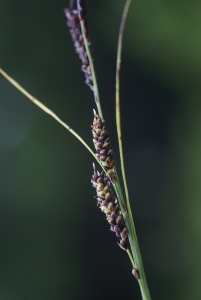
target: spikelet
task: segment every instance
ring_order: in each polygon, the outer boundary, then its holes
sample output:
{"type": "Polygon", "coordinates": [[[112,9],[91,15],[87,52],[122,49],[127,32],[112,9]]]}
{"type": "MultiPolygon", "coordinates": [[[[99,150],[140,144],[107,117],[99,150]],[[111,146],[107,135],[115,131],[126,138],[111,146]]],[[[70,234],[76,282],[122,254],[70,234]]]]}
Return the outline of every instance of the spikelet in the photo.
{"type": "Polygon", "coordinates": [[[140,279],[140,274],[138,270],[134,267],[132,269],[132,273],[134,277],[138,280],[140,279]]]}
{"type": "Polygon", "coordinates": [[[99,173],[96,168],[93,164],[94,173],[91,180],[92,184],[93,187],[96,188],[96,194],[97,204],[101,210],[101,211],[105,213],[106,217],[107,220],[110,225],[110,230],[116,233],[116,236],[121,239],[120,240],[118,244],[123,250],[127,250],[127,245],[126,240],[128,232],[127,233],[127,229],[125,226],[122,214],[118,203],[116,198],[113,195],[108,178],[106,177],[104,172],[99,173]]]}
{"type": "MultiPolygon", "coordinates": [[[[90,88],[94,93],[94,88],[91,70],[87,54],[85,47],[80,24],[79,16],[84,17],[85,17],[84,9],[82,5],[81,7],[82,9],[81,14],[80,12],[78,16],[78,11],[67,8],[63,10],[68,20],[67,25],[70,29],[70,33],[73,41],[74,43],[75,50],[82,62],[82,66],[81,69],[85,74],[85,82],[90,88]]],[[[87,38],[88,36],[88,32],[86,19],[84,23],[84,28],[86,36],[87,38]]]]}
{"type": "Polygon", "coordinates": [[[93,141],[95,148],[96,152],[96,156],[97,156],[106,172],[107,176],[115,183],[116,181],[113,169],[114,169],[115,164],[114,155],[106,126],[106,124],[104,120],[102,120],[94,110],[94,118],[92,127],[93,141]]]}

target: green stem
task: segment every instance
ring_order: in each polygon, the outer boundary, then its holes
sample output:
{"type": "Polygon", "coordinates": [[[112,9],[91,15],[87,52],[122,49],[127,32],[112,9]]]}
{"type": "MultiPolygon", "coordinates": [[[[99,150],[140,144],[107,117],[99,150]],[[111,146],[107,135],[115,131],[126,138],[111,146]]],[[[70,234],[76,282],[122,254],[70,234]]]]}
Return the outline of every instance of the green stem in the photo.
{"type": "Polygon", "coordinates": [[[93,151],[92,150],[84,140],[69,126],[59,118],[56,114],[43,104],[37,99],[30,94],[19,84],[4,71],[1,68],[0,70],[0,74],[2,74],[11,84],[28,98],[36,105],[46,113],[53,117],[53,118],[63,126],[80,141],[87,149],[93,156],[100,165],[101,165],[100,162],[93,151]]]}
{"type": "MultiPolygon", "coordinates": [[[[140,286],[142,297],[143,300],[151,300],[151,299],[148,287],[144,270],[143,265],[142,259],[140,251],[136,233],[134,224],[132,216],[129,210],[127,211],[125,208],[123,196],[120,184],[119,183],[118,177],[117,176],[117,181],[114,185],[114,188],[116,193],[118,197],[119,204],[125,221],[126,226],[128,230],[128,237],[131,249],[132,254],[134,259],[134,265],[139,272],[140,276],[140,278],[138,281],[140,286]]],[[[115,173],[116,177],[117,173],[115,173]]]]}
{"type": "Polygon", "coordinates": [[[128,207],[129,204],[129,196],[126,178],[124,163],[123,149],[122,142],[121,122],[120,105],[120,70],[121,60],[122,46],[123,32],[127,15],[131,1],[132,0],[127,0],[125,5],[120,26],[118,42],[117,53],[116,77],[116,119],[117,131],[119,147],[120,156],[121,168],[124,185],[126,197],[126,201],[128,207]]]}
{"type": "Polygon", "coordinates": [[[136,268],[134,261],[129,249],[126,250],[126,251],[130,259],[131,263],[134,268],[136,268]]]}
{"type": "Polygon", "coordinates": [[[91,71],[92,75],[93,82],[94,94],[95,101],[97,108],[99,116],[103,119],[103,115],[101,107],[99,94],[97,81],[95,71],[93,60],[91,53],[86,36],[85,35],[84,24],[82,20],[80,20],[81,29],[82,31],[82,35],[84,39],[85,48],[87,53],[88,58],[91,71]]]}
{"type": "MultiPolygon", "coordinates": [[[[131,0],[127,0],[124,9],[120,26],[117,55],[116,78],[116,117],[117,131],[119,146],[121,166],[122,174],[124,185],[126,197],[126,201],[127,211],[124,216],[125,222],[129,233],[128,236],[134,260],[138,270],[140,274],[140,279],[138,280],[140,287],[142,295],[143,300],[151,300],[150,294],[146,280],[142,259],[138,242],[136,233],[132,214],[130,205],[129,196],[126,178],[125,172],[123,152],[122,139],[121,127],[120,106],[120,73],[121,59],[122,47],[123,33],[126,19],[128,12],[130,6],[131,0]]],[[[121,190],[118,188],[118,192],[120,192],[120,198],[123,198],[121,190]]],[[[125,200],[120,200],[121,204],[125,200]]]]}

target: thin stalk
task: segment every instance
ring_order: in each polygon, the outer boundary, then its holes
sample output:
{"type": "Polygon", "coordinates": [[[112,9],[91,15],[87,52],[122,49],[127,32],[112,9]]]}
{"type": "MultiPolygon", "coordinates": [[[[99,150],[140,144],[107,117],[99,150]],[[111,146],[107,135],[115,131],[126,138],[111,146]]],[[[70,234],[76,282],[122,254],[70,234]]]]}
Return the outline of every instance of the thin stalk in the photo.
{"type": "Polygon", "coordinates": [[[135,264],[132,256],[129,249],[126,250],[126,251],[130,259],[131,263],[134,268],[136,268],[136,265],[135,264]]]}
{"type": "Polygon", "coordinates": [[[122,174],[124,185],[126,197],[126,204],[128,213],[125,217],[125,222],[128,229],[129,234],[128,236],[134,260],[140,275],[140,279],[138,280],[140,287],[142,295],[143,300],[151,300],[151,299],[147,283],[143,266],[142,259],[140,251],[136,233],[133,219],[130,205],[129,196],[126,178],[125,171],[123,153],[122,138],[121,127],[120,104],[120,73],[121,59],[122,47],[123,33],[126,19],[128,12],[130,6],[131,0],[127,0],[124,9],[121,21],[119,34],[118,45],[117,55],[116,76],[116,117],[117,131],[119,146],[121,166],[122,174]]]}
{"type": "Polygon", "coordinates": [[[138,283],[139,283],[143,300],[151,300],[151,299],[148,287],[146,280],[144,269],[138,242],[134,224],[132,216],[128,213],[130,212],[125,209],[124,200],[121,188],[117,174],[115,171],[115,175],[117,179],[117,182],[113,185],[116,193],[118,197],[119,204],[125,221],[126,226],[128,230],[128,237],[131,249],[132,255],[134,259],[134,263],[133,266],[138,270],[140,275],[140,279],[138,279],[138,283]]]}
{"type": "Polygon", "coordinates": [[[82,35],[84,39],[85,48],[86,50],[89,62],[92,75],[94,89],[94,93],[95,101],[97,108],[99,116],[103,119],[103,115],[101,107],[99,94],[97,81],[95,71],[93,60],[91,53],[86,36],[85,35],[84,24],[82,20],[80,20],[81,29],[82,31],[82,35]]]}
{"type": "MultiPolygon", "coordinates": [[[[128,230],[128,237],[131,249],[132,254],[134,259],[134,264],[133,266],[138,270],[140,275],[140,279],[138,280],[140,287],[143,300],[151,300],[150,294],[149,291],[147,284],[144,270],[140,251],[136,233],[132,216],[131,217],[125,208],[123,196],[122,192],[121,187],[118,180],[117,180],[116,184],[113,185],[116,193],[118,197],[119,204],[125,221],[126,226],[128,230]]],[[[117,173],[115,173],[116,177],[117,173]]]]}
{"type": "Polygon", "coordinates": [[[63,126],[80,141],[87,149],[93,156],[99,164],[101,164],[100,163],[95,154],[92,150],[78,134],[71,128],[65,123],[53,112],[38,100],[30,94],[20,85],[13,79],[4,71],[1,69],[0,68],[0,73],[16,88],[28,98],[36,105],[46,113],[53,117],[53,118],[63,126]]]}
{"type": "Polygon", "coordinates": [[[126,197],[126,202],[128,208],[129,206],[129,196],[126,178],[124,163],[123,149],[122,142],[121,122],[120,107],[120,73],[121,59],[122,47],[123,33],[126,19],[128,11],[130,6],[131,0],[127,0],[124,9],[121,21],[119,33],[118,44],[117,55],[116,76],[116,119],[117,131],[119,147],[120,156],[121,168],[124,185],[126,197]]]}

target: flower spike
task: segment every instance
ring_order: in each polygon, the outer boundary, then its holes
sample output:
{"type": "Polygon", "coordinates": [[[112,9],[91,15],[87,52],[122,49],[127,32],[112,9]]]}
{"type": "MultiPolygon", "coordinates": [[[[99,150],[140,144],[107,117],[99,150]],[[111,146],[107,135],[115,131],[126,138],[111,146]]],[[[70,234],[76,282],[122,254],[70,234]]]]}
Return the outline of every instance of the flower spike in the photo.
{"type": "Polygon", "coordinates": [[[112,181],[115,184],[116,180],[113,169],[114,169],[115,164],[114,155],[112,148],[111,143],[108,132],[107,130],[105,121],[101,119],[98,115],[94,109],[94,118],[92,127],[93,141],[95,148],[96,152],[96,156],[97,156],[106,172],[106,174],[112,181]]]}
{"type": "Polygon", "coordinates": [[[106,216],[106,219],[110,225],[110,230],[116,233],[116,236],[121,239],[120,240],[118,244],[122,249],[126,251],[128,249],[127,246],[126,240],[128,233],[127,229],[124,223],[123,217],[118,203],[116,198],[113,195],[109,179],[108,179],[103,171],[100,174],[97,170],[94,164],[93,163],[93,167],[94,173],[91,180],[93,188],[96,188],[96,195],[97,203],[102,212],[104,212],[106,216]]]}
{"type": "MultiPolygon", "coordinates": [[[[85,74],[85,82],[90,88],[94,93],[94,87],[91,70],[87,54],[85,47],[81,29],[80,24],[79,16],[78,15],[78,11],[67,8],[63,10],[68,20],[67,25],[70,29],[70,33],[73,41],[74,43],[75,50],[82,62],[82,66],[81,69],[85,74]]],[[[85,30],[87,30],[86,21],[85,23],[85,30]]]]}

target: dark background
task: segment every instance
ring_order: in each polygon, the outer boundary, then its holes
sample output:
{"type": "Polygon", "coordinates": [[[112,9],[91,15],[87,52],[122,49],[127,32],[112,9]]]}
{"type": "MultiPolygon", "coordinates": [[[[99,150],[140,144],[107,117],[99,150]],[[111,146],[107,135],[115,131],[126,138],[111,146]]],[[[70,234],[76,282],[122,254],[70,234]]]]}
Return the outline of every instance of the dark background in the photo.
{"type": "MultiPolygon", "coordinates": [[[[201,0],[160,0],[137,0],[132,2],[125,30],[121,79],[121,99],[123,139],[127,177],[134,217],[148,282],[153,300],[188,300],[201,298],[201,258],[200,254],[201,246],[201,102],[201,0]]],[[[137,282],[131,274],[131,267],[128,257],[116,244],[117,240],[97,207],[94,197],[95,192],[90,183],[93,158],[81,144],[66,130],[27,99],[1,76],[0,81],[0,299],[4,300],[125,299],[141,299],[137,282]]],[[[80,70],[81,64],[74,51],[63,11],[69,1],[59,0],[43,0],[27,1],[0,0],[0,66],[32,94],[56,113],[84,138],[92,148],[91,136],[92,110],[95,106],[92,93],[84,83],[84,75],[80,70]]],[[[115,125],[115,72],[117,39],[121,15],[125,1],[99,0],[88,0],[87,5],[90,33],[98,77],[102,105],[119,167],[118,149],[115,125]]]]}

